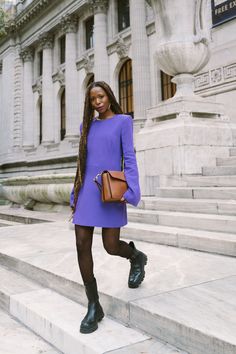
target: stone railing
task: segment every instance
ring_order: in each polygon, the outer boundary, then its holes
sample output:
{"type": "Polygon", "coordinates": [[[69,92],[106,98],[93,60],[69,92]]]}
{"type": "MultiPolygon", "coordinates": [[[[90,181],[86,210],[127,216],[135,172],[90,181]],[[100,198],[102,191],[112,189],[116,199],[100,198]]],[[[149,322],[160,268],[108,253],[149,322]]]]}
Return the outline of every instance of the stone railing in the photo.
{"type": "Polygon", "coordinates": [[[47,204],[53,204],[68,205],[71,191],[73,186],[74,174],[50,174],[52,175],[32,176],[26,176],[14,177],[1,180],[0,185],[0,197],[5,199],[13,203],[26,206],[30,204],[34,205],[34,204],[38,203],[47,204]]]}

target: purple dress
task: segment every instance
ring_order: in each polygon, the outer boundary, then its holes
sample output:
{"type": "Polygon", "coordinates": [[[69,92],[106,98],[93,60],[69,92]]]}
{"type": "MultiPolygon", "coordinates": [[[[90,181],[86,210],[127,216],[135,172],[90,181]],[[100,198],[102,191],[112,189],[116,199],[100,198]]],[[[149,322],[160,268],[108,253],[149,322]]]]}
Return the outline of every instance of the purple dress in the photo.
{"type": "MultiPolygon", "coordinates": [[[[140,199],[140,192],[138,171],[135,153],[133,143],[133,122],[130,116],[122,114],[117,114],[112,117],[105,120],[94,120],[91,125],[87,142],[87,155],[86,168],[84,182],[79,192],[76,208],[73,218],[73,223],[83,226],[112,227],[120,227],[127,224],[127,212],[126,203],[122,202],[106,203],[102,202],[100,191],[93,180],[96,175],[104,170],[112,170],[121,171],[122,153],[124,157],[124,170],[128,188],[124,195],[125,200],[136,207],[140,199]]],[[[72,190],[70,198],[70,205],[72,205],[74,195],[72,190]]]]}

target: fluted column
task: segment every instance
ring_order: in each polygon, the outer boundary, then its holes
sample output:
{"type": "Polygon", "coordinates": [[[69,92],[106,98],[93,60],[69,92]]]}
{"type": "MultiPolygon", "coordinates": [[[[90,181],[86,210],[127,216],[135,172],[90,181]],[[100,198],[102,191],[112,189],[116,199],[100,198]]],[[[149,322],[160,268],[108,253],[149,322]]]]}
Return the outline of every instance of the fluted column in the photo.
{"type": "Polygon", "coordinates": [[[47,33],[42,33],[39,38],[43,49],[43,63],[42,86],[42,145],[46,145],[54,142],[54,121],[53,100],[53,93],[52,70],[52,56],[53,38],[51,34],[47,33]]]}
{"type": "Polygon", "coordinates": [[[21,56],[23,60],[24,64],[23,71],[23,90],[24,94],[23,105],[23,147],[27,149],[28,148],[32,148],[34,145],[34,111],[33,102],[34,102],[32,86],[33,82],[33,48],[26,48],[21,52],[21,56]]]}
{"type": "Polygon", "coordinates": [[[95,65],[94,72],[96,81],[101,80],[105,81],[109,83],[109,72],[107,48],[107,18],[108,0],[90,0],[90,3],[93,9],[94,15],[94,59],[95,65]]]}
{"type": "Polygon", "coordinates": [[[17,39],[17,43],[15,48],[14,79],[14,120],[13,143],[13,147],[14,151],[18,151],[21,150],[23,143],[23,133],[22,128],[23,130],[23,104],[24,100],[23,99],[23,59],[21,56],[21,52],[20,41],[18,37],[17,39]]]}
{"type": "Polygon", "coordinates": [[[151,88],[150,79],[149,58],[149,53],[148,40],[146,30],[146,19],[145,0],[130,0],[130,22],[131,26],[132,46],[132,62],[133,84],[134,113],[135,120],[144,119],[146,118],[146,109],[150,107],[151,103],[151,88]]]}
{"type": "Polygon", "coordinates": [[[66,47],[65,78],[65,82],[66,92],[65,90],[66,98],[66,134],[65,138],[68,139],[75,138],[79,136],[79,104],[83,104],[78,99],[79,95],[78,80],[77,78],[78,74],[76,64],[76,41],[77,21],[77,17],[67,15],[63,17],[61,24],[63,29],[66,34],[66,47]]]}

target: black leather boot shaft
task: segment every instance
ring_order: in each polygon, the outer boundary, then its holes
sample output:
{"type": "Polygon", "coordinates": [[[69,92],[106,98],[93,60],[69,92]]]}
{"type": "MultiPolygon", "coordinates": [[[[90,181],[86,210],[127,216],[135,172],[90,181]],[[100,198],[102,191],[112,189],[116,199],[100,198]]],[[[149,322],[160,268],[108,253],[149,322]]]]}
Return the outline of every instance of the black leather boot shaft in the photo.
{"type": "Polygon", "coordinates": [[[129,276],[128,282],[128,286],[131,288],[137,288],[141,283],[144,279],[145,275],[145,271],[144,268],[147,263],[147,255],[142,252],[136,249],[136,248],[132,240],[129,244],[129,246],[133,248],[133,253],[130,259],[131,266],[129,276]]]}
{"type": "Polygon", "coordinates": [[[95,331],[98,327],[98,322],[101,321],[104,316],[104,313],[102,308],[99,302],[99,298],[97,290],[96,278],[92,282],[88,283],[85,284],[85,289],[88,300],[88,310],[86,315],[82,321],[81,323],[80,330],[81,333],[91,333],[95,331]]]}

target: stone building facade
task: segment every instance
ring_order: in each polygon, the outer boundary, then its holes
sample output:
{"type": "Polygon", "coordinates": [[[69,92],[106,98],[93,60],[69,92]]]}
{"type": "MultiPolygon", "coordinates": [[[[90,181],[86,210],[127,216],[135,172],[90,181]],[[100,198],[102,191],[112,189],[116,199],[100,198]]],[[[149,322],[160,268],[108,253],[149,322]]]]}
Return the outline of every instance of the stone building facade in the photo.
{"type": "MultiPolygon", "coordinates": [[[[73,173],[75,170],[79,136],[79,128],[82,118],[84,95],[88,83],[94,80],[105,80],[111,85],[125,112],[134,115],[135,136],[138,143],[143,135],[138,136],[145,126],[149,109],[156,106],[173,95],[175,91],[174,85],[170,83],[170,77],[161,71],[156,55],[158,23],[155,14],[155,4],[159,1],[131,0],[21,0],[16,3],[16,17],[7,24],[7,35],[0,39],[0,178],[58,173],[73,173]]],[[[205,6],[204,11],[210,31],[209,46],[211,54],[208,64],[195,74],[195,93],[207,98],[212,102],[224,104],[225,110],[224,116],[236,123],[236,18],[213,27],[212,22],[212,8],[216,2],[203,1],[200,6],[205,6]]],[[[141,155],[139,155],[140,167],[142,169],[141,155]]],[[[165,164],[164,160],[160,160],[160,164],[165,164]]],[[[147,162],[151,165],[152,158],[147,162]]],[[[172,18],[177,22],[179,18],[172,18]]],[[[152,176],[158,173],[154,171],[152,176]]]]}

